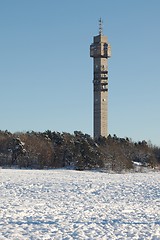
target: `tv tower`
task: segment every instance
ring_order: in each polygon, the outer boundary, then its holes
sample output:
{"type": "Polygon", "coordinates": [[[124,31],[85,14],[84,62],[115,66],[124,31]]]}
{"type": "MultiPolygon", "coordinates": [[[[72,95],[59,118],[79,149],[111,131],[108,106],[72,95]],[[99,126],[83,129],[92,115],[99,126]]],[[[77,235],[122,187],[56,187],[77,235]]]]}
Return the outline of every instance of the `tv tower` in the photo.
{"type": "Polygon", "coordinates": [[[94,114],[93,118],[94,132],[94,138],[98,138],[98,137],[102,136],[107,138],[108,134],[108,58],[111,57],[111,47],[107,40],[107,36],[103,36],[103,32],[102,21],[100,17],[99,24],[99,35],[93,37],[93,42],[90,46],[90,57],[93,57],[93,76],[94,76],[93,80],[94,102],[94,114]]]}

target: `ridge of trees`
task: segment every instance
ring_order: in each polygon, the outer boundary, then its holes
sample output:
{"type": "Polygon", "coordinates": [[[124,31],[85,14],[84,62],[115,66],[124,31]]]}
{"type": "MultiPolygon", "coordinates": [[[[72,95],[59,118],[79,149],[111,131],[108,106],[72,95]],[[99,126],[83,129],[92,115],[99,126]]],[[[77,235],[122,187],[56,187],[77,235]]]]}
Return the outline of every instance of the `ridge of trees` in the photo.
{"type": "Polygon", "coordinates": [[[149,166],[153,168],[160,166],[160,148],[147,143],[145,140],[137,142],[133,142],[130,138],[120,138],[115,135],[106,137],[108,138],[101,137],[95,140],[89,135],[76,130],[74,134],[55,132],[48,130],[44,132],[21,132],[13,134],[7,131],[0,131],[0,166],[13,166],[15,165],[19,167],[43,169],[44,168],[57,168],[68,167],[79,170],[90,169],[105,169],[120,172],[127,169],[133,169],[136,164],[142,166],[149,166]]]}

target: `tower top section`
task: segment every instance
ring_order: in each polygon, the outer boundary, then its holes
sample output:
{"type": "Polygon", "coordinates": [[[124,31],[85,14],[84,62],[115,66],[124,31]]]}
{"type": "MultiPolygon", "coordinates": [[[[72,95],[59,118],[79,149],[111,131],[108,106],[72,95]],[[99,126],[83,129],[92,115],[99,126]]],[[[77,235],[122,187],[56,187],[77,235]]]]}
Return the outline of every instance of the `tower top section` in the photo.
{"type": "Polygon", "coordinates": [[[110,58],[111,56],[111,47],[109,43],[108,44],[107,36],[102,35],[102,20],[100,17],[99,22],[99,35],[93,37],[93,42],[90,46],[90,57],[97,58],[110,58]]]}
{"type": "Polygon", "coordinates": [[[101,18],[99,20],[99,35],[102,35],[103,33],[103,22],[101,18]]]}

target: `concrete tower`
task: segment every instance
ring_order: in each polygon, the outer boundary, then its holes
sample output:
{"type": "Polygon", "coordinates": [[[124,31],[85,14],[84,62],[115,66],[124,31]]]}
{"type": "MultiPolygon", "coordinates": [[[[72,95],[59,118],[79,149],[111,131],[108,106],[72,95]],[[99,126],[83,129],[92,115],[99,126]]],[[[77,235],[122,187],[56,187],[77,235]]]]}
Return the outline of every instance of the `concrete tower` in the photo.
{"type": "Polygon", "coordinates": [[[109,44],[108,45],[107,37],[103,36],[102,29],[102,21],[100,18],[99,23],[99,34],[98,36],[94,36],[93,41],[93,42],[90,46],[90,57],[93,57],[93,72],[94,76],[93,80],[94,100],[94,138],[98,138],[98,137],[102,136],[107,138],[108,134],[108,58],[111,57],[111,48],[109,44]]]}

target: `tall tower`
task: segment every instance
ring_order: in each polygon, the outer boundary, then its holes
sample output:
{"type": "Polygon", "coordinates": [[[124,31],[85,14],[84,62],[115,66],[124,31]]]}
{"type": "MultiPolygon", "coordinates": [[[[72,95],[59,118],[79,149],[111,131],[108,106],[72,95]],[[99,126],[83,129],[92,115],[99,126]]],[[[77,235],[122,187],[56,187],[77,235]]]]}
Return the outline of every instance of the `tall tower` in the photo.
{"type": "Polygon", "coordinates": [[[111,57],[111,48],[109,44],[108,45],[107,37],[103,36],[102,29],[102,21],[100,18],[99,23],[99,35],[95,36],[94,35],[93,42],[90,46],[90,57],[93,57],[93,72],[94,76],[93,80],[94,100],[94,138],[98,138],[98,137],[102,136],[107,138],[108,134],[108,58],[111,57]]]}

